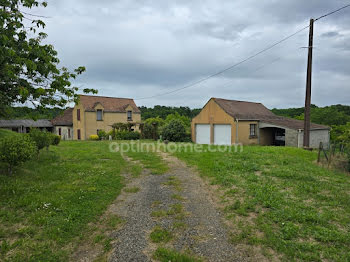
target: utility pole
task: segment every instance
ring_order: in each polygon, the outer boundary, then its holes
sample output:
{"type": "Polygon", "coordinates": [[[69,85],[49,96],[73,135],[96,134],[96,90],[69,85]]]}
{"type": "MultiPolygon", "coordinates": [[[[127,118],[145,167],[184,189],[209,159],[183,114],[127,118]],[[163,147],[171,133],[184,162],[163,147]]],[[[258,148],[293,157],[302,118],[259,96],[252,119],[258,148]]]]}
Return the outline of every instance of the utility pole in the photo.
{"type": "Polygon", "coordinates": [[[310,19],[309,35],[308,54],[307,72],[306,87],[305,107],[304,116],[304,131],[303,144],[304,148],[309,148],[310,134],[310,118],[311,98],[311,94],[312,72],[312,64],[313,42],[313,33],[314,19],[310,19]]]}

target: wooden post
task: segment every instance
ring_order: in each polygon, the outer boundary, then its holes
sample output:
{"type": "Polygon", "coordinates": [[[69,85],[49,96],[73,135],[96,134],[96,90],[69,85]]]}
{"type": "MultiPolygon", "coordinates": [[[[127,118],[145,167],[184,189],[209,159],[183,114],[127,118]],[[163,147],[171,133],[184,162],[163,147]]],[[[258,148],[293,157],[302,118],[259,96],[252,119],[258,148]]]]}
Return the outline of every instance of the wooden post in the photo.
{"type": "Polygon", "coordinates": [[[318,158],[317,163],[320,163],[320,159],[321,151],[323,148],[323,143],[321,142],[320,141],[318,153],[318,158]]]}
{"type": "Polygon", "coordinates": [[[332,145],[330,145],[329,152],[328,163],[328,167],[329,167],[331,162],[332,156],[332,147],[333,149],[332,145]]]}
{"type": "Polygon", "coordinates": [[[303,144],[304,148],[308,148],[309,146],[310,134],[310,123],[311,93],[312,71],[312,62],[313,40],[313,31],[314,19],[310,19],[309,37],[308,52],[307,76],[306,87],[305,105],[304,120],[304,133],[303,144]]]}

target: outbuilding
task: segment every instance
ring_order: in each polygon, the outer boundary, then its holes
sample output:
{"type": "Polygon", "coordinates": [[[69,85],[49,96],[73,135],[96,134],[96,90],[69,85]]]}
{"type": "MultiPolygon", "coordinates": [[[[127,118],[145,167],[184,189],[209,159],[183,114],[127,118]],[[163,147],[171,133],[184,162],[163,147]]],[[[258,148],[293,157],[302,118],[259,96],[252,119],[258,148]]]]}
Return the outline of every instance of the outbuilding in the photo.
{"type": "MultiPolygon", "coordinates": [[[[240,143],[244,145],[254,144],[261,145],[289,146],[298,147],[303,147],[303,131],[304,121],[278,116],[273,113],[262,104],[258,103],[217,98],[211,98],[206,104],[198,115],[192,119],[191,130],[192,128],[192,139],[194,143],[205,144],[228,145],[240,143]]],[[[310,147],[317,148],[321,141],[326,148],[329,144],[330,136],[330,127],[312,123],[310,133],[310,147]]]]}
{"type": "Polygon", "coordinates": [[[30,129],[33,128],[37,128],[43,131],[44,130],[49,131],[47,132],[52,132],[53,126],[50,121],[51,120],[43,119],[36,120],[28,119],[15,119],[13,120],[0,120],[0,128],[4,129],[8,129],[19,133],[29,133],[30,129]]]}
{"type": "Polygon", "coordinates": [[[72,140],[73,138],[74,131],[73,130],[73,108],[67,108],[64,112],[53,119],[51,121],[54,127],[54,132],[55,134],[60,136],[62,140],[72,140]]]}

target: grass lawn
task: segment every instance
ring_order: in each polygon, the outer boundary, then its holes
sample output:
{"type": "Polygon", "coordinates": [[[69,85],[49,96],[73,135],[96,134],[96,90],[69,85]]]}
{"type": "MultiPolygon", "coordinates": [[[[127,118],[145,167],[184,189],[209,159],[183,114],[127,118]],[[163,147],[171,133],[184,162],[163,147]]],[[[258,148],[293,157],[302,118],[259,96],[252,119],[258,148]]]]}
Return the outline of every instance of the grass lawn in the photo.
{"type": "Polygon", "coordinates": [[[153,141],[147,140],[141,140],[141,143],[146,146],[145,147],[138,147],[142,149],[138,150],[137,143],[138,142],[132,141],[134,142],[126,141],[125,141],[121,143],[126,143],[130,145],[130,149],[132,149],[124,153],[126,155],[134,160],[138,161],[146,168],[150,170],[151,170],[152,174],[153,174],[157,175],[166,173],[169,169],[168,165],[166,163],[157,153],[153,152],[156,149],[151,147],[156,145],[157,144],[153,141]],[[149,147],[147,147],[148,144],[149,147]],[[146,149],[149,148],[149,150],[146,149]]]}
{"type": "MultiPolygon", "coordinates": [[[[4,174],[4,167],[0,167],[0,261],[67,261],[74,248],[79,244],[79,240],[85,238],[88,223],[97,221],[107,208],[120,192],[123,186],[121,172],[128,172],[129,167],[119,153],[110,153],[107,142],[74,142],[63,141],[59,146],[51,146],[49,151],[42,150],[38,159],[32,160],[17,168],[12,176],[4,174]]],[[[134,167],[137,172],[141,170],[134,167]]]]}
{"type": "Polygon", "coordinates": [[[316,165],[315,161],[317,156],[316,152],[309,152],[298,148],[246,146],[243,152],[217,152],[213,153],[209,152],[198,153],[188,152],[178,152],[174,155],[199,169],[200,175],[210,178],[211,182],[218,185],[222,188],[226,215],[236,230],[232,233],[232,242],[261,247],[266,256],[272,256],[281,255],[283,260],[325,261],[350,261],[350,175],[328,170],[316,165]]]}

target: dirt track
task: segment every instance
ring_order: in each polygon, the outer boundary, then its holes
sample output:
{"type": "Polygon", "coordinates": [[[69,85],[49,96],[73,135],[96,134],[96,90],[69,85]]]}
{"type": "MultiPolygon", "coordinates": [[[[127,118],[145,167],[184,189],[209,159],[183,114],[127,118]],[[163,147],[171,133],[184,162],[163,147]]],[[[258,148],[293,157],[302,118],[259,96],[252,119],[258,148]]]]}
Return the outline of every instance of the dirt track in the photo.
{"type": "Polygon", "coordinates": [[[144,174],[130,182],[126,187],[139,187],[139,191],[135,193],[122,193],[111,207],[110,211],[123,218],[126,222],[122,228],[111,235],[114,239],[113,250],[108,260],[113,261],[152,261],[152,254],[159,245],[151,242],[149,238],[150,233],[155,226],[160,226],[171,232],[174,237],[170,242],[161,245],[182,252],[188,252],[207,261],[244,261],[233,245],[229,244],[227,231],[222,220],[222,216],[216,207],[204,182],[189,168],[185,164],[174,157],[164,154],[163,158],[167,161],[170,167],[170,171],[163,175],[144,174]],[[152,216],[152,212],[161,210],[170,211],[174,208],[174,204],[180,209],[163,216],[157,217],[152,216]]]}

